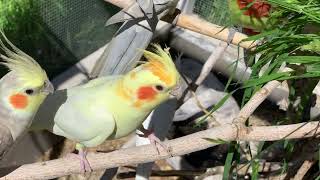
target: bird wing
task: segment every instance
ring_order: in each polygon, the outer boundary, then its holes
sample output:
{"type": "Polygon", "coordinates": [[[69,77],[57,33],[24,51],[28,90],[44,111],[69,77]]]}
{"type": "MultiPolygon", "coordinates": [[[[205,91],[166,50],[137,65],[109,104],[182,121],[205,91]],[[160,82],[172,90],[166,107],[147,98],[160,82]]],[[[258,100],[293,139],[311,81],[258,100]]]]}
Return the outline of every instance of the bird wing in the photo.
{"type": "Polygon", "coordinates": [[[100,144],[108,137],[112,135],[114,131],[116,126],[114,118],[112,114],[108,110],[105,104],[105,100],[101,100],[101,97],[95,93],[95,91],[90,92],[94,88],[88,88],[84,89],[76,95],[68,97],[67,101],[63,104],[61,106],[57,112],[54,121],[53,133],[60,135],[79,142],[85,142],[89,145],[86,146],[95,146],[100,144]]]}
{"type": "Polygon", "coordinates": [[[60,90],[56,91],[52,94],[49,94],[40,106],[34,118],[31,126],[29,130],[32,131],[39,130],[43,130],[45,129],[51,131],[53,130],[54,123],[54,119],[59,108],[67,101],[68,97],[73,96],[71,95],[76,95],[81,92],[85,89],[87,88],[94,87],[107,83],[111,83],[115,80],[121,77],[122,76],[105,76],[107,77],[103,77],[92,80],[85,84],[68,89],[60,90]]]}

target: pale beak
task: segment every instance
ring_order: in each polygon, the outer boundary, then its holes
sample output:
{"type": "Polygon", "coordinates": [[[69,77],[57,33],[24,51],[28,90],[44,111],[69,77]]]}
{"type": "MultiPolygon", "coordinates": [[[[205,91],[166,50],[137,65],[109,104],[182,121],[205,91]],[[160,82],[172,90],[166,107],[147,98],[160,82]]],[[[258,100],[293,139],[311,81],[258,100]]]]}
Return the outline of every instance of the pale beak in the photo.
{"type": "Polygon", "coordinates": [[[43,87],[43,92],[48,93],[49,94],[54,92],[54,87],[50,81],[46,81],[45,84],[44,89],[43,87]]]}
{"type": "Polygon", "coordinates": [[[176,98],[180,95],[181,91],[180,93],[181,89],[180,91],[180,85],[178,84],[179,85],[175,85],[177,86],[173,88],[169,93],[169,94],[175,98],[176,98]]]}

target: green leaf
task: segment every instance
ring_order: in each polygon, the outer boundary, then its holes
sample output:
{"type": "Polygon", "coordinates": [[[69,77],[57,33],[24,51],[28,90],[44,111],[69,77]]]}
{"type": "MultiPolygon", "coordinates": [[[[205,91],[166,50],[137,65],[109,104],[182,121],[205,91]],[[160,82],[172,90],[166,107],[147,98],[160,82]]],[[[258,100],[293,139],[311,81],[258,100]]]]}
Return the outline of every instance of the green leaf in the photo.
{"type": "Polygon", "coordinates": [[[228,152],[225,163],[224,168],[223,176],[223,180],[229,180],[229,176],[232,165],[233,158],[234,154],[234,146],[232,146],[234,145],[230,146],[228,152]]]}
{"type": "Polygon", "coordinates": [[[229,77],[225,87],[224,92],[226,92],[234,77],[236,70],[238,66],[238,62],[240,61],[236,60],[234,63],[235,65],[233,67],[230,77],[229,77]]]}
{"type": "Polygon", "coordinates": [[[254,91],[254,88],[253,87],[249,87],[245,89],[241,104],[241,108],[244,106],[247,101],[249,101],[249,100],[251,97],[254,91]]]}
{"type": "Polygon", "coordinates": [[[265,32],[255,35],[249,37],[241,41],[253,41],[258,40],[267,36],[272,35],[276,35],[280,33],[281,31],[279,29],[275,29],[270,31],[265,32]]]}
{"type": "Polygon", "coordinates": [[[281,73],[276,73],[268,75],[261,76],[260,78],[252,79],[249,80],[245,82],[241,88],[246,88],[255,86],[263,84],[273,80],[283,79],[282,78],[288,77],[290,76],[290,72],[279,72],[281,73]]]}
{"type": "Polygon", "coordinates": [[[258,180],[259,176],[259,162],[256,158],[255,160],[253,160],[251,164],[252,168],[252,178],[250,179],[254,180],[258,180]]]}
{"type": "Polygon", "coordinates": [[[284,158],[283,163],[282,169],[280,174],[284,174],[287,170],[288,168],[288,164],[284,158]]]}
{"type": "Polygon", "coordinates": [[[304,64],[311,63],[319,63],[320,61],[320,56],[288,56],[285,61],[288,63],[300,63],[304,64]]]}
{"type": "Polygon", "coordinates": [[[215,144],[229,144],[230,142],[224,140],[219,138],[218,139],[206,138],[202,138],[204,139],[215,144]]]}

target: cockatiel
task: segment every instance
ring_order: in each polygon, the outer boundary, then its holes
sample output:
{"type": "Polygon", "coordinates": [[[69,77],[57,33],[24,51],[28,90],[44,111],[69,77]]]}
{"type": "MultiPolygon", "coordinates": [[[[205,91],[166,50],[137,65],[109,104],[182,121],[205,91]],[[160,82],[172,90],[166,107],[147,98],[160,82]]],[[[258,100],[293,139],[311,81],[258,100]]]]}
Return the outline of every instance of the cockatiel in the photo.
{"type": "Polygon", "coordinates": [[[34,129],[47,129],[55,134],[68,138],[77,142],[76,148],[79,152],[80,160],[81,171],[91,171],[90,165],[86,159],[85,147],[94,147],[99,145],[106,140],[117,139],[128,135],[140,127],[142,123],[151,111],[157,106],[168,99],[170,93],[178,82],[179,76],[171,57],[169,53],[164,50],[158,45],[153,45],[155,52],[144,51],[144,55],[148,61],[137,67],[124,75],[104,77],[89,81],[87,84],[65,90],[57,91],[46,99],[35,118],[34,129]],[[52,109],[44,110],[51,105],[52,109]]]}
{"type": "Polygon", "coordinates": [[[14,141],[28,129],[31,124],[32,120],[40,105],[48,94],[53,92],[53,87],[48,78],[45,71],[40,66],[34,59],[20,50],[9,41],[1,30],[0,33],[3,37],[5,41],[10,47],[10,49],[5,46],[4,42],[0,41],[1,48],[6,55],[1,54],[0,56],[3,61],[0,63],[9,68],[10,72],[8,73],[0,79],[0,125],[6,126],[10,131],[14,141]]]}

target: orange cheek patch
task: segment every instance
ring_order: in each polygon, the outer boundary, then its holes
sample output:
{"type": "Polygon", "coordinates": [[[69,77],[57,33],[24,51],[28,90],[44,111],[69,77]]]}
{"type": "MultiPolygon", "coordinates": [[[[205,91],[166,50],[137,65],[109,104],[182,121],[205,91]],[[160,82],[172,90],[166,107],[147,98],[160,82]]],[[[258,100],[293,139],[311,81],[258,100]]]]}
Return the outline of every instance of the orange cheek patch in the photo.
{"type": "Polygon", "coordinates": [[[22,94],[17,94],[10,96],[9,100],[11,105],[15,108],[18,109],[24,109],[28,104],[28,100],[27,96],[26,96],[22,94]]]}
{"type": "Polygon", "coordinates": [[[152,100],[156,94],[157,93],[153,88],[149,86],[144,86],[146,87],[141,87],[139,88],[137,94],[138,92],[137,96],[138,94],[138,99],[143,100],[152,100]]]}

